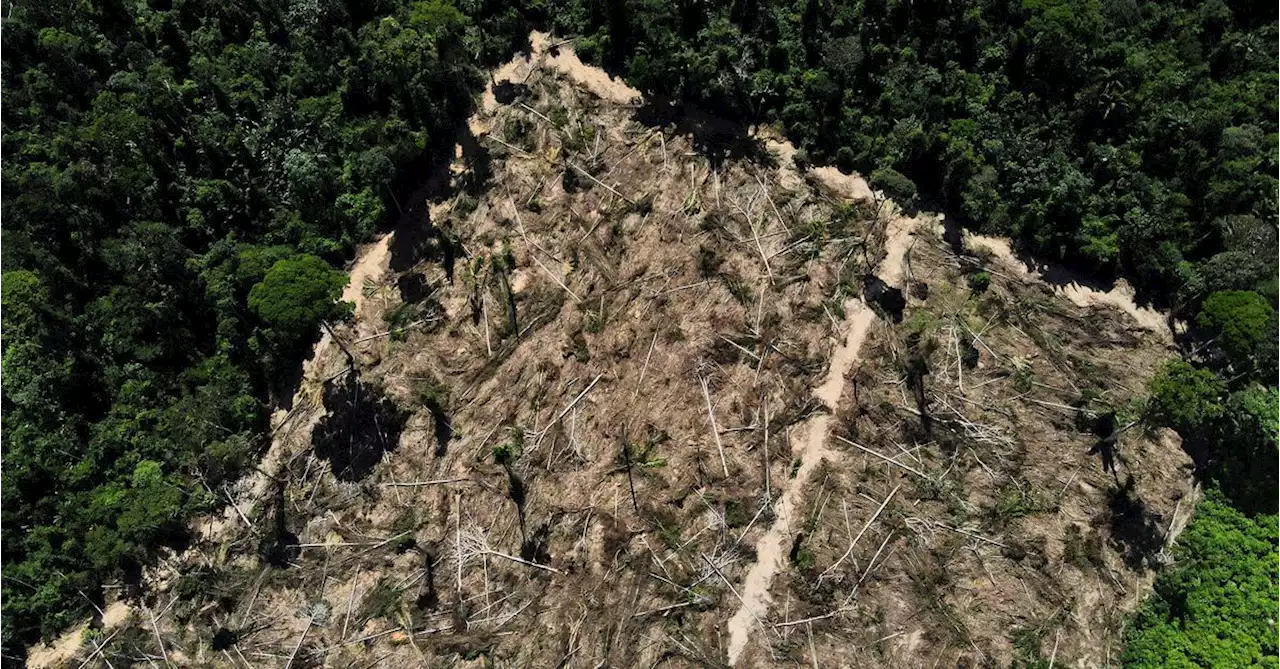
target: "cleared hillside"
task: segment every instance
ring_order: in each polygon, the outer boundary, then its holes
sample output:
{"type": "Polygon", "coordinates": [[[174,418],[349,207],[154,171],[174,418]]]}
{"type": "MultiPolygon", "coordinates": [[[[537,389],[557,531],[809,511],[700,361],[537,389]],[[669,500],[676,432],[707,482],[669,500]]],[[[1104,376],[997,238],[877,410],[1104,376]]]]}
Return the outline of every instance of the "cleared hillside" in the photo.
{"type": "Polygon", "coordinates": [[[1149,585],[1148,568],[1192,505],[1190,479],[1176,436],[1127,430],[1132,402],[1169,349],[1168,336],[1108,305],[1086,306],[975,245],[961,254],[945,243],[934,216],[907,217],[857,179],[828,169],[797,172],[787,146],[750,137],[740,128],[652,104],[535,34],[533,55],[501,68],[447,175],[406,206],[405,223],[360,253],[344,298],[356,304],[354,318],[319,343],[291,402],[273,420],[273,443],[257,473],[218,493],[232,502],[222,517],[201,520],[194,545],[149,574],[145,604],[96,635],[111,642],[68,652],[101,664],[145,655],[182,664],[238,666],[453,666],[477,660],[517,666],[785,666],[805,662],[923,666],[933,661],[1036,659],[1100,667],[1117,648],[1120,614],[1137,606],[1149,585]]]}

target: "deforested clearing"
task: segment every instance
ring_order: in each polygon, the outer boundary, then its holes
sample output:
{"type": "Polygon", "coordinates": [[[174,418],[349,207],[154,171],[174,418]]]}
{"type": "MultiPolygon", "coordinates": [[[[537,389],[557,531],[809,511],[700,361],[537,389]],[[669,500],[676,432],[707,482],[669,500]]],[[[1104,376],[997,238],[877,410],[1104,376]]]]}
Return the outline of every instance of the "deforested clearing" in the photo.
{"type": "Polygon", "coordinates": [[[83,648],[80,659],[103,663],[137,648],[175,664],[238,666],[454,666],[487,659],[500,666],[919,666],[1018,661],[1101,667],[1115,661],[1122,618],[1149,589],[1150,571],[1194,504],[1188,462],[1173,433],[1146,434],[1129,422],[1143,385],[1169,351],[1165,340],[1107,302],[1083,307],[980,248],[958,251],[944,244],[933,216],[905,217],[859,179],[830,170],[798,172],[787,155],[742,129],[625,95],[625,85],[583,65],[555,40],[535,35],[533,52],[500,70],[440,190],[408,204],[400,226],[360,255],[346,297],[358,305],[354,317],[317,346],[259,472],[226,491],[227,513],[201,523],[193,546],[148,575],[147,607],[109,653],[83,648]],[[751,584],[748,574],[766,557],[774,566],[751,584]],[[784,554],[756,555],[762,538],[784,554]]]}
{"type": "Polygon", "coordinates": [[[1198,492],[1192,485],[1190,461],[1171,430],[1143,435],[1133,416],[1143,385],[1166,355],[1165,334],[1117,309],[1082,307],[1044,283],[1029,280],[1001,256],[959,255],[936,235],[921,235],[908,253],[907,300],[902,323],[880,321],[863,348],[862,363],[847,377],[833,429],[832,454],[805,490],[791,547],[790,567],[772,588],[774,634],[761,634],[743,656],[749,666],[818,661],[845,666],[953,666],[958,664],[1112,666],[1118,656],[1125,615],[1140,603],[1169,546],[1189,518],[1198,492]],[[973,278],[980,271],[990,279],[979,291],[973,278]]]}

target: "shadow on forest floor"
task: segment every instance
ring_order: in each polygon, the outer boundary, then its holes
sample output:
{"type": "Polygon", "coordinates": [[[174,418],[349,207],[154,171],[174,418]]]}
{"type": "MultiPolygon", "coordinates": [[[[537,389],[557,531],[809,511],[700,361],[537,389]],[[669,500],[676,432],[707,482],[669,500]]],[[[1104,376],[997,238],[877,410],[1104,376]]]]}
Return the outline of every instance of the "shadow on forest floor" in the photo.
{"type": "Polygon", "coordinates": [[[313,433],[312,444],[317,456],[329,462],[336,478],[342,481],[352,482],[362,480],[380,462],[386,453],[396,448],[408,415],[378,389],[362,381],[357,373],[351,372],[324,385],[324,404],[329,413],[320,420],[313,433]]]}
{"type": "Polygon", "coordinates": [[[1157,556],[1163,547],[1164,542],[1163,515],[1152,511],[1134,491],[1135,482],[1130,475],[1123,485],[1112,491],[1105,515],[1113,544],[1121,554],[1128,568],[1138,571],[1159,567],[1157,556]]]}
{"type": "Polygon", "coordinates": [[[713,168],[719,170],[726,160],[746,159],[771,167],[776,167],[776,160],[760,138],[751,135],[745,125],[709,114],[691,105],[673,102],[662,98],[646,98],[644,103],[636,109],[632,119],[648,127],[674,126],[675,133],[690,136],[695,151],[706,156],[713,168]]]}

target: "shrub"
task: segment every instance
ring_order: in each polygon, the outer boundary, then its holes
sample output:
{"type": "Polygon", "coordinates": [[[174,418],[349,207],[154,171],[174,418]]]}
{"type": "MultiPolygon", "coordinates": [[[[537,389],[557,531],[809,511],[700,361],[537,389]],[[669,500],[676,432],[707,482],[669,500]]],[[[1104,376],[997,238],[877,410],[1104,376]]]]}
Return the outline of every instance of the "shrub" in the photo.
{"type": "Polygon", "coordinates": [[[1197,318],[1197,324],[1208,331],[1217,345],[1232,361],[1248,368],[1256,367],[1274,356],[1277,329],[1275,311],[1260,294],[1250,291],[1233,291],[1214,292],[1205,301],[1197,318]]]}
{"type": "Polygon", "coordinates": [[[968,275],[968,284],[972,292],[976,294],[984,293],[990,287],[990,276],[988,272],[984,271],[978,271],[968,275]]]}
{"type": "Polygon", "coordinates": [[[1210,371],[1196,368],[1183,360],[1169,360],[1148,384],[1149,397],[1146,408],[1146,420],[1155,425],[1169,427],[1187,435],[1206,428],[1223,413],[1221,398],[1225,389],[1221,380],[1210,371]]]}
{"type": "Polygon", "coordinates": [[[881,168],[872,172],[870,176],[870,183],[873,188],[883,191],[885,195],[905,207],[914,203],[917,195],[917,188],[913,181],[904,175],[890,168],[881,168]]]}

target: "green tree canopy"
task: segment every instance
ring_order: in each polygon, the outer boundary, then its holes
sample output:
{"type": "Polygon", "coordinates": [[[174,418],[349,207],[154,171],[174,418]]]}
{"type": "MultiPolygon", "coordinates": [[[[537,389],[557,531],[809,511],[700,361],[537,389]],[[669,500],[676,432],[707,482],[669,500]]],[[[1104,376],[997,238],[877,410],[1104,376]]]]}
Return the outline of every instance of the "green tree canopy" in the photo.
{"type": "Polygon", "coordinates": [[[1235,667],[1275,666],[1277,662],[1277,626],[1275,613],[1277,597],[1277,519],[1273,514],[1251,518],[1230,507],[1216,490],[1210,490],[1197,508],[1196,517],[1180,537],[1174,553],[1176,567],[1159,575],[1154,591],[1130,628],[1122,664],[1131,669],[1235,667]]]}
{"type": "Polygon", "coordinates": [[[1217,346],[1233,361],[1259,368],[1265,374],[1269,363],[1274,360],[1277,338],[1277,323],[1275,309],[1260,295],[1251,291],[1230,290],[1213,293],[1205,301],[1197,318],[1197,324],[1209,331],[1217,346]]]}
{"type": "Polygon", "coordinates": [[[870,184],[873,188],[883,191],[887,197],[895,201],[904,207],[908,207],[914,203],[917,193],[916,185],[906,176],[891,168],[881,168],[872,172],[870,176],[870,184]]]}
{"type": "Polygon", "coordinates": [[[261,318],[265,325],[284,341],[294,343],[313,336],[317,328],[323,323],[345,319],[351,312],[351,303],[338,301],[348,280],[346,274],[333,268],[321,258],[311,255],[302,255],[297,257],[279,260],[266,273],[265,278],[251,289],[248,298],[248,307],[261,318]]]}
{"type": "Polygon", "coordinates": [[[1149,396],[1146,409],[1148,420],[1155,425],[1171,427],[1186,436],[1203,431],[1212,425],[1223,413],[1222,397],[1225,392],[1225,385],[1212,371],[1196,368],[1184,361],[1175,359],[1167,362],[1152,379],[1148,386],[1149,396]]]}
{"type": "Polygon", "coordinates": [[[1218,451],[1213,476],[1217,483],[1240,508],[1249,512],[1276,513],[1280,490],[1277,485],[1278,432],[1280,428],[1280,395],[1275,387],[1267,388],[1255,383],[1230,395],[1226,402],[1223,414],[1218,423],[1218,433],[1215,442],[1218,451]]]}

